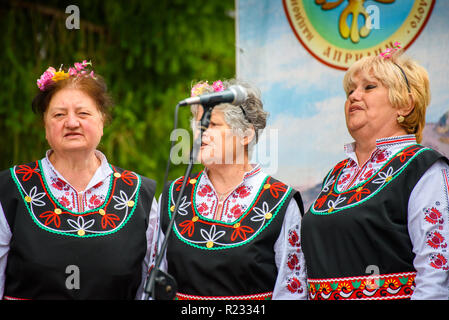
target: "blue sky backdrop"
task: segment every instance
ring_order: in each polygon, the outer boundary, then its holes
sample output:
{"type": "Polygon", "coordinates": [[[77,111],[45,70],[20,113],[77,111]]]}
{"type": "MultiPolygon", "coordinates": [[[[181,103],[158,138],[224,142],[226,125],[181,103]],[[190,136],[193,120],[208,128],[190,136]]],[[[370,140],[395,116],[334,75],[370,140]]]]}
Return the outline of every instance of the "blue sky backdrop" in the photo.
{"type": "MultiPolygon", "coordinates": [[[[277,154],[270,154],[276,164],[266,165],[270,174],[300,189],[304,189],[320,182],[331,167],[344,158],[343,144],[353,141],[346,129],[344,114],[345,93],[342,87],[344,72],[324,65],[309,54],[297,39],[290,26],[283,8],[282,0],[237,0],[237,77],[250,81],[261,89],[264,106],[270,113],[267,130],[277,130],[278,136],[277,154]]],[[[447,54],[449,45],[449,21],[447,17],[449,13],[449,1],[436,1],[431,17],[421,34],[409,48],[406,53],[418,61],[428,70],[431,80],[432,100],[427,112],[427,122],[437,122],[443,114],[449,110],[449,92],[448,87],[449,59],[447,54]]],[[[387,15],[380,19],[380,28],[385,23],[391,22],[387,15]]],[[[377,2],[367,0],[366,5],[377,2]]],[[[259,160],[256,153],[255,160],[259,160]]]]}

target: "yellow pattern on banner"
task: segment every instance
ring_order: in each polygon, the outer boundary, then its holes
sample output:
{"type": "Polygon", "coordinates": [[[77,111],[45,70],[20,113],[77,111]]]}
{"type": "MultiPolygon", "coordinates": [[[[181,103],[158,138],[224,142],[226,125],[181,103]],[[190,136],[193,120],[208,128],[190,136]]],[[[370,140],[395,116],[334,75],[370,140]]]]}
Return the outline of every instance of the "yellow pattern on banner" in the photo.
{"type": "MultiPolygon", "coordinates": [[[[321,0],[283,0],[284,8],[290,24],[295,34],[298,39],[308,52],[318,60],[327,65],[339,69],[346,70],[352,63],[365,56],[377,55],[382,52],[387,48],[391,48],[394,42],[399,41],[405,49],[413,43],[425,25],[432,11],[435,0],[416,0],[410,12],[400,27],[388,37],[381,41],[370,47],[359,50],[343,48],[337,46],[328,41],[315,29],[308,16],[304,5],[304,1],[315,1],[316,6],[316,10],[332,10],[343,2],[341,1],[326,3],[328,2],[321,0]]],[[[360,37],[370,37],[370,30],[366,24],[360,28],[358,24],[353,21],[350,27],[346,25],[348,14],[353,16],[359,14],[363,14],[366,22],[369,20],[363,6],[364,1],[356,0],[357,1],[350,0],[346,7],[342,13],[339,20],[335,24],[335,28],[339,28],[339,34],[356,44],[360,41],[360,37]],[[359,7],[356,12],[355,1],[359,7]]],[[[394,2],[394,0],[389,0],[388,4],[394,2]]],[[[382,2],[387,3],[385,0],[376,0],[382,2]]]]}

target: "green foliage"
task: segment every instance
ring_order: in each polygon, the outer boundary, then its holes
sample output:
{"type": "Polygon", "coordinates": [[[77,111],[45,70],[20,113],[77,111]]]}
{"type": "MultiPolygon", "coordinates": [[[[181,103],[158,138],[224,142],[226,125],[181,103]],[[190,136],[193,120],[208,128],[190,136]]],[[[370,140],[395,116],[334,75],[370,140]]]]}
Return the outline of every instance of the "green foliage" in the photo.
{"type": "MultiPolygon", "coordinates": [[[[94,1],[90,0],[33,2],[20,0],[11,0],[5,4],[0,5],[0,25],[3,35],[0,39],[0,88],[0,143],[1,147],[0,169],[42,158],[48,148],[42,123],[31,111],[31,102],[37,92],[36,81],[48,66],[73,65],[75,61],[91,60],[96,72],[104,77],[115,102],[112,122],[107,126],[99,149],[104,152],[112,164],[135,171],[158,181],[160,192],[170,145],[169,137],[173,126],[174,111],[176,103],[189,95],[192,81],[224,79],[235,77],[235,42],[234,19],[228,15],[234,8],[234,1],[144,0],[94,1]],[[73,4],[79,6],[81,22],[79,31],[66,29],[66,7],[73,4]]],[[[186,107],[180,111],[180,127],[188,129],[190,114],[186,107]]],[[[169,177],[174,178],[184,173],[185,166],[173,166],[169,177]]]]}

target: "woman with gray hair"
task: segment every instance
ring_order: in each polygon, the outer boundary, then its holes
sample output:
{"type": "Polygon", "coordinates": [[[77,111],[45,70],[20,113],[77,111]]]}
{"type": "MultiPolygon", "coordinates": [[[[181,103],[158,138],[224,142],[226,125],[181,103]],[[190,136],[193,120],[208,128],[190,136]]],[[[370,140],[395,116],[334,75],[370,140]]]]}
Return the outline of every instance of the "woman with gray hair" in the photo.
{"type": "MultiPolygon", "coordinates": [[[[169,240],[163,268],[176,279],[178,286],[177,299],[238,299],[307,299],[306,273],[303,255],[300,244],[300,231],[302,204],[299,192],[263,172],[259,164],[251,164],[249,160],[251,151],[265,126],[268,113],[264,111],[259,91],[245,83],[233,80],[223,82],[217,81],[210,85],[206,82],[201,82],[192,87],[192,97],[205,93],[221,91],[237,84],[243,86],[249,95],[239,107],[226,103],[218,104],[212,112],[209,126],[203,133],[198,158],[205,169],[189,176],[173,227],[173,234],[169,240]]],[[[162,195],[160,212],[162,231],[167,229],[184,177],[180,177],[167,185],[162,195]]],[[[203,112],[201,106],[196,105],[192,107],[194,133],[203,112]]]]}

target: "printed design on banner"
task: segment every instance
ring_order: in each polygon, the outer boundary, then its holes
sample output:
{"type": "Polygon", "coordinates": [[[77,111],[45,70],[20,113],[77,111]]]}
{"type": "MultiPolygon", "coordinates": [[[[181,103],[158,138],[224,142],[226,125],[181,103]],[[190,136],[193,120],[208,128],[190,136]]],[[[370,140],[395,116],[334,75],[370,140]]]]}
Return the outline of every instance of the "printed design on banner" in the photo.
{"type": "Polygon", "coordinates": [[[339,1],[316,0],[283,0],[284,9],[288,20],[292,29],[299,41],[310,54],[322,63],[334,68],[345,70],[354,62],[365,56],[378,55],[387,48],[392,48],[396,41],[400,42],[405,50],[413,43],[425,26],[430,16],[436,0],[412,0],[408,1],[390,0],[374,0],[370,1],[360,0],[339,1]]]}
{"type": "Polygon", "coordinates": [[[96,208],[82,212],[71,211],[53,195],[43,174],[41,162],[37,161],[31,164],[15,166],[9,170],[32,219],[37,226],[46,231],[60,235],[86,238],[107,235],[119,231],[130,219],[137,205],[141,181],[140,176],[130,171],[110,166],[113,171],[109,185],[109,190],[104,202],[96,208]]]}
{"type": "Polygon", "coordinates": [[[311,300],[380,300],[405,299],[410,298],[415,288],[415,282],[416,272],[405,272],[403,273],[377,275],[324,279],[308,279],[308,283],[309,295],[311,300]]]}
{"type": "MultiPolygon", "coordinates": [[[[275,219],[280,209],[284,206],[287,199],[292,190],[290,187],[275,179],[269,176],[265,178],[253,202],[237,220],[231,223],[224,222],[207,218],[202,215],[196,204],[197,186],[203,172],[202,170],[196,177],[192,178],[188,177],[185,189],[185,194],[182,198],[179,206],[173,229],[178,238],[185,243],[201,249],[210,250],[228,249],[234,247],[243,245],[252,241],[275,219]]],[[[181,177],[171,183],[169,192],[168,209],[168,214],[170,218],[175,207],[175,203],[183,181],[184,177],[181,177]]]]}
{"type": "Polygon", "coordinates": [[[311,213],[321,215],[333,214],[345,209],[351,208],[364,202],[373,197],[390,183],[395,180],[414,158],[421,153],[431,149],[418,145],[413,145],[404,148],[396,154],[381,168],[368,179],[353,187],[345,191],[339,192],[337,189],[337,183],[343,170],[348,163],[348,158],[336,165],[326,178],[324,182],[320,193],[310,209],[311,213]]]}

